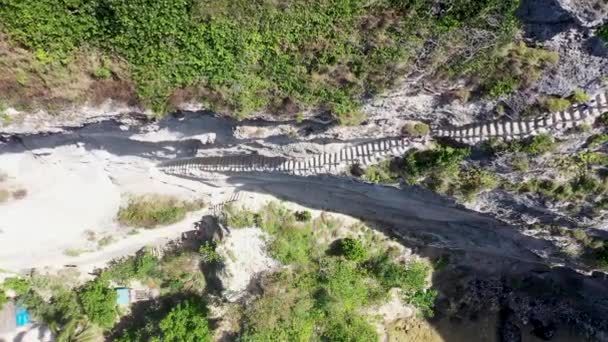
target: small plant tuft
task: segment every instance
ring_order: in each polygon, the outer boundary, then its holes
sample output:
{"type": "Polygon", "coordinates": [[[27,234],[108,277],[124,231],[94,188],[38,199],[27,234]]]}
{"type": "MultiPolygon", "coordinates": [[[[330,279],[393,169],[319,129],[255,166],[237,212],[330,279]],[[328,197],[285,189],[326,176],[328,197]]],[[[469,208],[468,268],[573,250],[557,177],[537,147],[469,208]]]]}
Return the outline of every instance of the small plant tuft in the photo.
{"type": "Polygon", "coordinates": [[[571,102],[567,99],[560,98],[554,97],[549,97],[544,100],[544,107],[550,112],[558,112],[563,111],[567,109],[571,106],[571,102]]]}

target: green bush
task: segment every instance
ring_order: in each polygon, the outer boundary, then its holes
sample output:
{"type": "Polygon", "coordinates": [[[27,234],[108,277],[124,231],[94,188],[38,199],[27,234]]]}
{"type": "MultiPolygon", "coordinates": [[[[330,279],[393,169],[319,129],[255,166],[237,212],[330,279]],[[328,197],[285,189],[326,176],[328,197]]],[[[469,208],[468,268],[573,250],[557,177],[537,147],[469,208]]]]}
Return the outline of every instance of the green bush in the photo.
{"type": "Polygon", "coordinates": [[[348,260],[355,261],[359,261],[365,259],[367,256],[367,251],[363,244],[360,240],[349,238],[339,239],[337,244],[338,252],[342,255],[348,260]]]}
{"type": "Polygon", "coordinates": [[[100,67],[96,69],[95,69],[93,75],[94,73],[94,77],[98,79],[107,79],[111,77],[113,75],[112,74],[111,70],[105,67],[100,67]]]}
{"type": "Polygon", "coordinates": [[[129,226],[136,227],[153,228],[159,226],[169,225],[183,220],[188,212],[200,209],[204,205],[200,202],[185,202],[172,197],[153,195],[136,197],[131,198],[126,207],[120,208],[117,216],[119,223],[129,226]]]}
{"type": "Polygon", "coordinates": [[[220,263],[223,261],[223,257],[216,251],[216,244],[212,242],[205,242],[204,244],[200,246],[199,251],[200,254],[203,262],[207,264],[213,264],[220,263]]]}
{"type": "Polygon", "coordinates": [[[109,284],[105,281],[99,279],[86,283],[78,292],[78,296],[84,312],[91,321],[103,328],[109,328],[114,325],[117,314],[117,306],[116,302],[117,298],[117,292],[113,289],[109,288],[109,284]]]}
{"type": "Polygon", "coordinates": [[[582,196],[586,196],[591,194],[596,193],[600,186],[599,180],[595,177],[586,173],[581,175],[573,181],[572,186],[573,192],[582,196]]]}
{"type": "Polygon", "coordinates": [[[489,85],[489,89],[487,90],[488,94],[491,98],[498,98],[503,96],[508,95],[518,90],[520,85],[520,81],[511,77],[495,81],[493,84],[489,85]]]}
{"type": "Polygon", "coordinates": [[[516,171],[524,172],[528,171],[529,167],[529,161],[527,155],[517,154],[510,158],[509,163],[516,171]]]}
{"type": "Polygon", "coordinates": [[[420,177],[427,175],[432,172],[441,173],[443,176],[448,175],[452,176],[457,175],[461,162],[471,153],[468,149],[453,148],[448,146],[439,146],[438,148],[424,151],[414,150],[408,152],[404,159],[403,166],[403,170],[406,180],[411,184],[416,184],[420,177]]]}
{"type": "Polygon", "coordinates": [[[563,111],[567,109],[571,106],[571,102],[567,99],[552,97],[544,99],[544,107],[550,112],[558,112],[563,111]]]}
{"type": "Polygon", "coordinates": [[[136,279],[144,281],[151,278],[158,278],[160,275],[160,267],[159,260],[154,256],[148,253],[143,253],[135,256],[119,260],[113,261],[107,269],[103,271],[101,278],[114,281],[122,284],[126,284],[131,280],[136,279]]]}
{"type": "Polygon", "coordinates": [[[362,177],[366,180],[377,184],[384,183],[395,183],[397,180],[397,175],[390,170],[390,161],[385,161],[375,165],[371,165],[366,168],[362,177]]]}
{"type": "Polygon", "coordinates": [[[608,268],[608,245],[605,245],[601,248],[596,250],[595,253],[595,258],[599,266],[604,268],[608,268]]]}
{"type": "Polygon", "coordinates": [[[270,254],[279,261],[285,264],[292,264],[300,265],[305,264],[310,260],[310,256],[314,243],[313,238],[313,234],[310,227],[298,227],[294,225],[284,225],[277,233],[269,245],[270,254]]]}
{"type": "Polygon", "coordinates": [[[227,225],[232,228],[243,228],[252,227],[257,225],[255,213],[244,208],[237,208],[235,205],[229,204],[224,206],[223,212],[227,225]]]}
{"type": "Polygon", "coordinates": [[[600,146],[607,142],[608,142],[608,133],[600,133],[602,134],[595,135],[590,138],[587,146],[592,149],[600,146]]]}
{"type": "Polygon", "coordinates": [[[302,222],[308,222],[312,219],[312,215],[310,211],[305,210],[303,211],[296,211],[294,214],[295,217],[297,221],[302,222]]]}
{"type": "Polygon", "coordinates": [[[588,102],[591,98],[586,92],[580,89],[576,89],[573,93],[571,97],[573,103],[577,103],[580,104],[588,102]]]}
{"type": "Polygon", "coordinates": [[[521,143],[521,151],[527,153],[531,155],[537,155],[553,151],[557,146],[552,136],[545,134],[541,134],[534,136],[530,141],[521,143]]]}
{"type": "Polygon", "coordinates": [[[23,295],[27,293],[31,287],[31,286],[30,282],[22,278],[10,277],[5,279],[2,285],[3,288],[12,290],[18,295],[23,295]]]}
{"type": "Polygon", "coordinates": [[[203,342],[212,340],[212,335],[207,318],[207,310],[202,303],[187,301],[178,303],[159,323],[161,336],[152,338],[153,342],[203,342]]]}
{"type": "Polygon", "coordinates": [[[354,313],[350,313],[342,316],[330,316],[322,334],[323,341],[342,342],[373,342],[378,341],[378,335],[374,327],[362,317],[354,313]]]}
{"type": "Polygon", "coordinates": [[[433,317],[434,315],[433,307],[438,293],[435,289],[427,289],[425,290],[418,290],[406,296],[406,300],[417,308],[423,316],[428,317],[433,317]]]}
{"type": "Polygon", "coordinates": [[[458,183],[458,190],[465,200],[472,200],[474,196],[483,191],[494,189],[498,185],[498,181],[497,177],[494,173],[477,168],[467,168],[460,172],[458,183]]]}
{"type": "Polygon", "coordinates": [[[392,261],[386,253],[373,258],[366,262],[366,267],[370,273],[376,277],[385,288],[402,288],[408,292],[412,292],[424,289],[426,282],[426,278],[429,271],[429,267],[421,262],[415,262],[408,265],[402,265],[392,261]]]}
{"type": "Polygon", "coordinates": [[[603,113],[598,117],[597,122],[604,126],[608,126],[608,112],[604,112],[606,113],[603,113]]]}
{"type": "Polygon", "coordinates": [[[597,30],[597,34],[604,42],[608,42],[608,24],[605,24],[597,30]]]}
{"type": "Polygon", "coordinates": [[[6,304],[8,301],[8,297],[6,295],[5,291],[2,289],[0,289],[0,309],[3,308],[4,304],[6,304]]]}

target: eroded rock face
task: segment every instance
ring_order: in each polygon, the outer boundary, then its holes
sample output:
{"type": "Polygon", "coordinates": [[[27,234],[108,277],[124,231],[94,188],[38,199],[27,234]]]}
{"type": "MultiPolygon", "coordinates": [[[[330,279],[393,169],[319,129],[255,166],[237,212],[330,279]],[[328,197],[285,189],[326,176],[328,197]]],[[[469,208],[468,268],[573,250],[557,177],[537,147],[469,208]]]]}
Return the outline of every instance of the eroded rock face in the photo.
{"type": "Polygon", "coordinates": [[[572,17],[574,17],[579,24],[586,27],[594,27],[606,22],[606,18],[608,14],[608,3],[604,0],[556,0],[563,10],[569,12],[572,17]]]}
{"type": "MultiPolygon", "coordinates": [[[[523,0],[517,13],[519,18],[525,23],[546,24],[554,24],[567,22],[573,20],[571,13],[561,5],[559,0],[523,0]]],[[[562,3],[569,0],[560,0],[562,3]]]]}

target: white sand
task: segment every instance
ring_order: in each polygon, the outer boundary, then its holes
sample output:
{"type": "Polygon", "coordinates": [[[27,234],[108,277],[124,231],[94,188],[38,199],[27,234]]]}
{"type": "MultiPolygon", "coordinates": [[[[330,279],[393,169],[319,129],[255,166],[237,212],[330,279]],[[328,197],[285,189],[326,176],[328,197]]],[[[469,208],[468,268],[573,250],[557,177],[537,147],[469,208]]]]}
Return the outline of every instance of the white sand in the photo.
{"type": "Polygon", "coordinates": [[[278,262],[267,256],[266,249],[265,234],[258,228],[244,228],[240,229],[232,229],[230,233],[221,243],[216,250],[224,259],[224,266],[218,275],[224,288],[224,296],[230,301],[236,301],[244,295],[247,288],[253,278],[260,273],[268,271],[278,266],[278,262]]]}

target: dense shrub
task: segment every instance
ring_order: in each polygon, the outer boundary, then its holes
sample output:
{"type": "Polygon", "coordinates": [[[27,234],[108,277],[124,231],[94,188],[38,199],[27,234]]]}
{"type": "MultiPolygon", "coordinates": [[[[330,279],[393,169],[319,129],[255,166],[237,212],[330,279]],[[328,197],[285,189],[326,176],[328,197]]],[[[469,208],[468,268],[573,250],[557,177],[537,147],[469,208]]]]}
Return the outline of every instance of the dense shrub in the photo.
{"type": "MultiPolygon", "coordinates": [[[[178,88],[190,88],[194,94],[219,110],[229,110],[241,117],[264,108],[270,108],[280,112],[283,103],[294,103],[298,108],[318,107],[331,110],[344,124],[354,124],[364,120],[358,106],[363,97],[380,91],[393,83],[424,53],[430,68],[459,76],[466,75],[474,79],[483,71],[500,69],[506,64],[497,51],[512,40],[517,27],[515,16],[518,0],[454,1],[438,12],[431,2],[335,0],[290,1],[288,5],[274,1],[137,0],[56,1],[52,0],[0,0],[0,21],[11,38],[30,49],[42,64],[68,63],[71,57],[91,47],[110,55],[116,55],[130,64],[139,96],[157,111],[163,111],[172,93],[178,88]],[[490,40],[482,44],[475,44],[466,33],[471,29],[490,40]],[[432,40],[437,49],[428,52],[427,40],[432,40]]],[[[102,70],[97,76],[104,79],[109,74],[102,70]]]]}
{"type": "Polygon", "coordinates": [[[326,325],[322,334],[322,338],[327,341],[344,342],[364,341],[373,342],[378,340],[378,335],[374,327],[361,316],[350,312],[348,315],[332,315],[326,325]]]}
{"type": "Polygon", "coordinates": [[[540,134],[535,136],[528,142],[522,142],[521,151],[533,155],[538,155],[544,153],[553,151],[556,147],[556,144],[554,140],[550,135],[546,134],[540,134]]]}
{"type": "Polygon", "coordinates": [[[5,279],[1,286],[1,287],[12,290],[18,295],[22,295],[26,294],[29,290],[31,286],[30,282],[22,278],[10,277],[5,279]]]}
{"type": "Polygon", "coordinates": [[[136,279],[144,281],[150,278],[157,278],[160,274],[160,267],[159,260],[154,256],[148,253],[142,253],[135,256],[115,261],[101,274],[101,278],[114,281],[123,284],[127,284],[131,280],[136,279]]]}
{"type": "Polygon", "coordinates": [[[420,262],[416,262],[406,265],[399,264],[394,261],[386,254],[382,254],[371,259],[366,263],[366,267],[380,282],[385,288],[391,288],[396,287],[401,288],[408,292],[412,291],[416,291],[424,288],[426,283],[426,278],[430,267],[420,262]]]}
{"type": "Polygon", "coordinates": [[[203,262],[207,264],[214,264],[223,262],[223,258],[216,250],[216,243],[208,241],[201,245],[199,249],[200,254],[203,262]]]}
{"type": "Polygon", "coordinates": [[[604,268],[608,268],[608,245],[605,244],[603,247],[595,251],[595,257],[599,265],[604,268]]]}
{"type": "Polygon", "coordinates": [[[567,109],[571,106],[571,102],[567,99],[553,97],[549,97],[544,100],[544,107],[550,112],[556,112],[563,111],[567,109]]]}
{"type": "Polygon", "coordinates": [[[378,164],[369,166],[365,169],[362,177],[366,180],[377,184],[384,183],[394,183],[398,180],[398,176],[391,168],[391,161],[385,161],[378,164]]]}
{"type": "Polygon", "coordinates": [[[367,256],[367,251],[365,247],[361,241],[355,239],[349,238],[345,238],[337,241],[337,245],[338,253],[344,256],[347,260],[356,261],[364,260],[367,256]]]}
{"type": "Polygon", "coordinates": [[[605,126],[608,126],[608,112],[604,112],[606,113],[601,113],[603,114],[599,116],[601,117],[598,117],[597,121],[601,124],[605,126]]]}
{"type": "Polygon", "coordinates": [[[297,265],[306,264],[310,259],[310,255],[313,245],[314,245],[313,234],[310,227],[300,227],[293,225],[284,225],[276,234],[273,240],[270,242],[269,247],[270,254],[279,261],[285,264],[290,264],[292,263],[297,265]]]}
{"type": "Polygon", "coordinates": [[[103,328],[109,328],[114,325],[117,314],[117,303],[116,305],[117,295],[115,290],[110,288],[108,283],[100,279],[86,283],[78,292],[78,296],[84,312],[91,321],[103,328]]]}
{"type": "Polygon", "coordinates": [[[154,341],[181,342],[203,342],[212,340],[212,336],[207,319],[207,309],[199,302],[184,301],[179,303],[160,321],[159,325],[161,333],[160,337],[151,339],[154,341]]]}
{"type": "Polygon", "coordinates": [[[571,96],[572,102],[580,104],[588,102],[591,98],[586,92],[580,89],[576,89],[571,96]]]}
{"type": "Polygon", "coordinates": [[[303,211],[296,211],[294,214],[295,217],[297,221],[304,222],[308,222],[312,219],[312,215],[310,211],[305,210],[303,211]]]}
{"type": "Polygon", "coordinates": [[[492,172],[476,168],[467,168],[460,172],[458,183],[458,190],[465,200],[470,200],[481,191],[493,189],[498,185],[498,181],[496,175],[492,172]]]}
{"type": "Polygon", "coordinates": [[[600,38],[604,40],[604,42],[608,43],[608,24],[605,24],[597,30],[597,34],[600,38]]]}
{"type": "Polygon", "coordinates": [[[453,148],[448,146],[441,146],[435,149],[421,151],[417,150],[413,150],[407,153],[404,159],[403,171],[407,181],[411,184],[417,183],[418,179],[428,173],[434,172],[453,175],[457,174],[461,162],[469,155],[470,151],[466,149],[453,148]]]}

